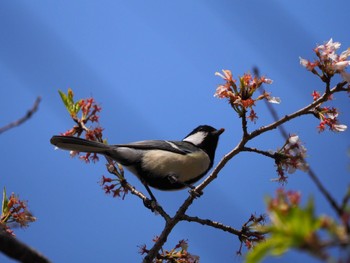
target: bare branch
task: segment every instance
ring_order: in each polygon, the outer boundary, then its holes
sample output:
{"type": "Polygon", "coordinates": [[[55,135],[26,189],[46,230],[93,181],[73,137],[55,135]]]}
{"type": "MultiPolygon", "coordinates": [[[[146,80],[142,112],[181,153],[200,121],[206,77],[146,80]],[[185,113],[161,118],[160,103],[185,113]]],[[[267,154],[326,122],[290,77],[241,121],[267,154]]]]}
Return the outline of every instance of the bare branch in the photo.
{"type": "Polygon", "coordinates": [[[342,91],[342,89],[346,84],[348,82],[341,82],[331,89],[329,94],[324,93],[321,97],[310,104],[291,114],[285,116],[266,126],[264,126],[256,130],[249,134],[247,139],[250,140],[260,135],[261,134],[271,130],[275,129],[281,125],[295,118],[306,114],[310,114],[310,111],[324,102],[328,100],[330,94],[333,94],[337,92],[342,91]]]}
{"type": "Polygon", "coordinates": [[[194,216],[189,216],[185,214],[185,215],[182,216],[182,220],[184,220],[190,222],[195,222],[204,225],[210,226],[238,236],[240,236],[242,232],[241,231],[231,227],[223,224],[219,222],[217,222],[207,219],[202,219],[198,217],[194,216]]]}
{"type": "Polygon", "coordinates": [[[343,198],[341,208],[343,210],[345,210],[347,206],[350,199],[350,188],[349,186],[347,192],[343,198]]]}
{"type": "MultiPolygon", "coordinates": [[[[266,100],[264,100],[267,107],[270,113],[273,118],[274,121],[277,121],[279,118],[279,116],[277,112],[271,103],[270,103],[266,100]]],[[[288,135],[288,134],[283,125],[280,125],[278,128],[282,135],[282,137],[286,139],[287,141],[288,135]]],[[[258,76],[260,75],[259,70],[256,66],[255,68],[254,66],[253,71],[256,76],[258,76]]],[[[265,90],[264,89],[260,89],[260,93],[263,94],[264,94],[265,90]]]]}
{"type": "Polygon", "coordinates": [[[23,243],[6,232],[3,228],[4,227],[0,227],[0,251],[4,253],[6,255],[21,262],[32,263],[49,263],[50,261],[37,251],[23,243]]]}
{"type": "Polygon", "coordinates": [[[266,156],[274,159],[276,158],[276,154],[275,153],[271,153],[267,151],[260,150],[256,148],[247,147],[244,147],[243,146],[242,151],[246,151],[253,152],[266,156]]]}
{"type": "Polygon", "coordinates": [[[16,127],[20,125],[32,117],[32,116],[38,109],[39,104],[40,104],[41,99],[40,95],[39,97],[37,97],[31,109],[28,110],[25,116],[22,117],[17,120],[10,123],[5,126],[0,128],[0,134],[12,128],[16,127]]]}

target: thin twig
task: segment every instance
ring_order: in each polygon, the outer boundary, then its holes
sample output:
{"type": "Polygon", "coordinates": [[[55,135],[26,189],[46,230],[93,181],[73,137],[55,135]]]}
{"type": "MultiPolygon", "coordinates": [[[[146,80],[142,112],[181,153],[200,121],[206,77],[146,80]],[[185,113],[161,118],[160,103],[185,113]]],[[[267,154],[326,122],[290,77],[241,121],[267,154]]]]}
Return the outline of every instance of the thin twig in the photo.
{"type": "Polygon", "coordinates": [[[210,175],[206,177],[204,181],[197,186],[193,191],[198,192],[202,192],[204,188],[212,182],[217,177],[219,173],[229,160],[230,160],[241,151],[248,140],[246,138],[242,138],[241,140],[233,150],[232,150],[223,157],[212,171],[210,175]]]}
{"type": "Polygon", "coordinates": [[[346,82],[341,82],[343,83],[339,83],[334,87],[330,90],[330,94],[324,94],[318,99],[314,101],[310,104],[299,110],[291,114],[285,116],[266,126],[264,126],[250,133],[247,139],[250,140],[260,135],[261,134],[271,130],[275,129],[281,125],[293,119],[302,115],[309,114],[310,114],[310,111],[324,102],[328,100],[329,95],[338,92],[342,91],[342,87],[346,85],[346,82]]]}
{"type": "Polygon", "coordinates": [[[247,147],[243,147],[242,150],[243,151],[245,151],[254,152],[268,157],[271,158],[275,159],[276,158],[276,154],[275,153],[271,153],[267,151],[260,150],[256,148],[247,147]]]}
{"type": "MultiPolygon", "coordinates": [[[[265,101],[265,104],[268,109],[268,110],[273,118],[274,121],[277,121],[279,118],[279,116],[277,112],[273,106],[271,102],[270,104],[267,100],[263,100],[265,101]]],[[[283,135],[281,136],[287,140],[289,136],[286,130],[283,125],[280,125],[278,128],[280,132],[283,135]]],[[[256,67],[254,67],[253,70],[254,74],[259,77],[260,73],[259,74],[259,69],[256,67]]],[[[265,93],[265,91],[264,89],[260,89],[260,93],[263,94],[265,93]]]]}
{"type": "Polygon", "coordinates": [[[207,219],[202,219],[198,217],[194,216],[189,216],[185,214],[184,214],[181,219],[185,221],[191,222],[195,222],[200,224],[205,225],[219,229],[230,233],[238,236],[241,235],[242,231],[236,229],[230,226],[225,225],[219,222],[217,222],[207,219]]]}
{"type": "Polygon", "coordinates": [[[170,220],[170,217],[160,205],[156,202],[152,202],[152,200],[148,199],[142,192],[138,191],[135,187],[128,183],[124,176],[119,173],[116,168],[113,161],[114,160],[107,156],[105,156],[105,158],[107,162],[107,168],[108,172],[112,174],[117,176],[119,178],[120,182],[124,188],[132,194],[138,197],[143,200],[144,205],[145,203],[145,207],[151,209],[152,211],[156,211],[164,218],[166,222],[170,220]],[[146,205],[147,204],[152,204],[152,207],[146,205]],[[112,169],[109,168],[112,167],[112,169]]]}
{"type": "Polygon", "coordinates": [[[348,190],[342,201],[341,209],[344,211],[345,210],[350,199],[350,187],[348,187],[348,190]]]}
{"type": "Polygon", "coordinates": [[[38,109],[39,104],[40,104],[41,99],[40,95],[39,97],[37,97],[31,109],[28,110],[25,116],[22,117],[17,120],[10,123],[5,126],[1,127],[0,130],[0,134],[12,128],[16,127],[20,125],[32,117],[32,116],[38,109]]]}
{"type": "Polygon", "coordinates": [[[242,121],[242,125],[243,135],[244,137],[248,135],[247,123],[247,119],[246,114],[247,112],[244,108],[242,111],[242,117],[241,115],[242,121]]]}
{"type": "Polygon", "coordinates": [[[317,187],[320,191],[323,194],[330,204],[340,217],[343,215],[343,211],[333,197],[323,185],[320,180],[315,173],[310,166],[307,172],[309,176],[316,185],[317,187]]]}

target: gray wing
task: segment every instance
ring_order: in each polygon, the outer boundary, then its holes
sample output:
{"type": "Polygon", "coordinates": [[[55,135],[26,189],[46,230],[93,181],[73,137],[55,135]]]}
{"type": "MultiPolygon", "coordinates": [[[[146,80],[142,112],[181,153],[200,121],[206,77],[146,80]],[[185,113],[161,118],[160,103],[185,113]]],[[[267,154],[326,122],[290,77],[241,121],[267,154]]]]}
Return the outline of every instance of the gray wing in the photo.
{"type": "Polygon", "coordinates": [[[122,144],[116,145],[115,146],[119,147],[123,147],[141,150],[162,150],[176,153],[180,154],[184,154],[184,155],[192,152],[198,150],[195,146],[190,143],[181,141],[176,141],[154,140],[148,140],[146,141],[140,141],[126,144],[122,144]]]}

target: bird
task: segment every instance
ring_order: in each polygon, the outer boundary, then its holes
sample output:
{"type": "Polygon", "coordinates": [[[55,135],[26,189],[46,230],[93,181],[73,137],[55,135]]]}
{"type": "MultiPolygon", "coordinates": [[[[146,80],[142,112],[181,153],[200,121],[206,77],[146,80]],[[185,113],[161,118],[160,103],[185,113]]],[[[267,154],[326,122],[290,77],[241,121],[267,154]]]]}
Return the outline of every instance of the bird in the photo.
{"type": "Polygon", "coordinates": [[[71,136],[52,136],[50,143],[61,149],[79,152],[95,153],[103,155],[114,160],[139,178],[153,199],[155,199],[148,186],[157,189],[166,191],[179,190],[187,187],[194,188],[193,184],[205,176],[212,167],[214,162],[215,154],[220,135],[224,132],[225,128],[216,129],[208,125],[200,125],[187,135],[182,141],[164,140],[147,140],[134,142],[126,144],[109,145],[99,142],[93,141],[71,136]]]}

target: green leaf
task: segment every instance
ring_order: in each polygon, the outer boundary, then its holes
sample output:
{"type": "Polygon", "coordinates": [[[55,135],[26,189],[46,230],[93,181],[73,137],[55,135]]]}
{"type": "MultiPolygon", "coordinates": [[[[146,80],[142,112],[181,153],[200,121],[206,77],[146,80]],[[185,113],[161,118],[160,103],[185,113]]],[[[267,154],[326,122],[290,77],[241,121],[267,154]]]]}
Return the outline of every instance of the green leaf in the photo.
{"type": "Polygon", "coordinates": [[[280,256],[286,252],[288,251],[288,250],[292,245],[292,240],[288,239],[288,238],[286,239],[284,235],[280,236],[276,236],[270,239],[269,240],[271,244],[271,254],[275,256],[280,256]]]}
{"type": "Polygon", "coordinates": [[[6,190],[5,186],[3,192],[2,207],[2,214],[5,214],[6,213],[8,209],[7,204],[8,206],[8,199],[6,195],[6,190]]]}
{"type": "MultiPolygon", "coordinates": [[[[281,207],[277,206],[270,211],[271,224],[267,225],[265,230],[269,233],[269,236],[263,241],[259,243],[250,251],[247,253],[246,262],[258,262],[268,255],[279,256],[285,253],[290,249],[299,249],[305,246],[305,242],[309,242],[309,237],[315,236],[320,229],[321,225],[321,218],[316,216],[314,210],[314,203],[312,198],[310,198],[305,207],[289,205],[289,209],[281,209],[281,207]]],[[[272,199],[268,199],[269,202],[272,199]]]]}
{"type": "Polygon", "coordinates": [[[61,98],[63,102],[67,109],[69,108],[69,99],[67,95],[61,91],[60,90],[58,91],[61,98]]]}
{"type": "Polygon", "coordinates": [[[73,110],[76,114],[77,113],[80,111],[81,107],[80,105],[82,104],[80,104],[81,100],[80,100],[78,101],[74,104],[74,106],[73,110]]]}
{"type": "Polygon", "coordinates": [[[280,234],[282,233],[277,233],[263,241],[259,243],[252,249],[247,253],[246,258],[246,263],[254,263],[259,262],[269,255],[278,256],[280,256],[286,252],[291,246],[291,240],[287,240],[289,239],[283,235],[280,234]]]}
{"type": "Polygon", "coordinates": [[[74,98],[74,94],[72,90],[72,89],[69,88],[67,94],[59,90],[60,91],[58,91],[63,102],[66,108],[71,115],[75,116],[79,111],[81,107],[80,106],[80,101],[74,103],[73,96],[74,98]]]}
{"type": "Polygon", "coordinates": [[[73,89],[68,88],[68,93],[67,91],[69,101],[73,102],[73,98],[74,94],[72,90],[73,89]]]}
{"type": "Polygon", "coordinates": [[[247,263],[257,263],[259,262],[265,257],[269,254],[273,246],[273,242],[269,239],[265,240],[267,241],[263,241],[259,243],[252,249],[247,253],[245,261],[247,263]]]}

